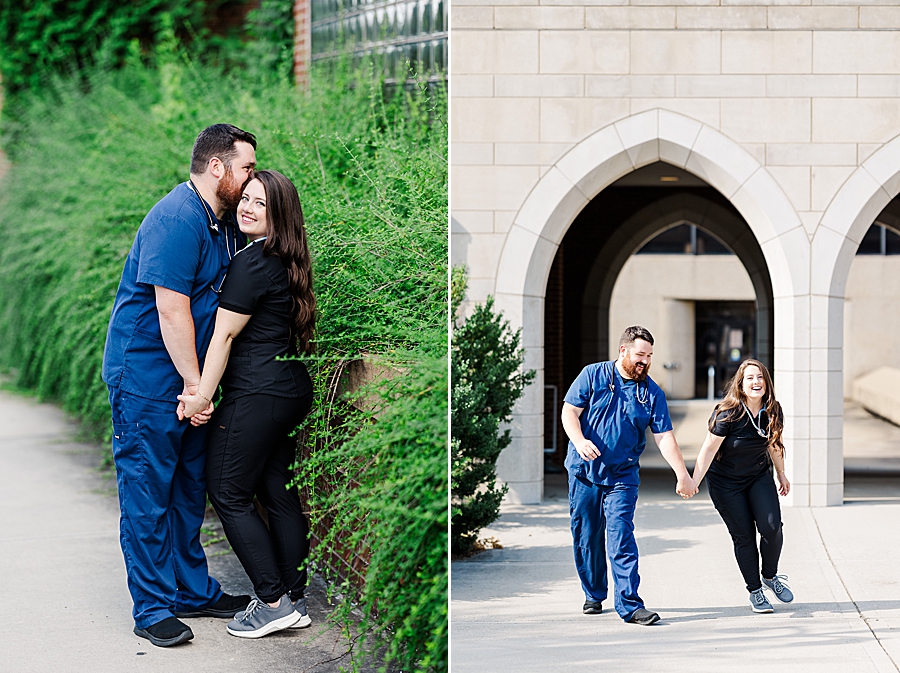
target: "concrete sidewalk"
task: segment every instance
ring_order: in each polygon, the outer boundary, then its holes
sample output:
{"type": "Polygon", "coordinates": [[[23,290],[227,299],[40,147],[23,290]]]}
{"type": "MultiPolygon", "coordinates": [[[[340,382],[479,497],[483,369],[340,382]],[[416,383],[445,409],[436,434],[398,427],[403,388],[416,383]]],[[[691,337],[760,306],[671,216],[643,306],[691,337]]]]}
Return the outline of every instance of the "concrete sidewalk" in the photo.
{"type": "MultiPolygon", "coordinates": [[[[0,606],[0,673],[120,673],[134,671],[153,671],[202,673],[208,671],[335,672],[348,663],[347,644],[337,628],[323,629],[328,609],[323,583],[314,581],[307,595],[313,627],[285,631],[257,640],[238,639],[227,634],[224,619],[187,619],[196,637],[190,643],[170,648],[158,648],[132,633],[131,605],[118,538],[118,507],[114,479],[98,473],[100,448],[74,441],[77,430],[57,408],[0,392],[0,606]]],[[[209,557],[211,572],[230,593],[252,593],[252,587],[233,553],[209,557]]]]}
{"type": "Polygon", "coordinates": [[[727,531],[704,490],[687,503],[675,494],[672,472],[644,471],[635,525],[640,549],[641,595],[649,608],[660,613],[662,620],[651,628],[625,624],[615,613],[610,598],[599,616],[581,615],[583,597],[573,564],[564,475],[548,476],[545,503],[538,506],[505,505],[501,518],[481,535],[497,537],[504,546],[452,564],[451,659],[453,673],[476,671],[544,672],[564,670],[738,672],[779,671],[821,673],[900,672],[900,478],[849,479],[844,507],[783,510],[785,544],[780,569],[797,597],[793,604],[774,603],[775,614],[752,614],[727,531]]]}

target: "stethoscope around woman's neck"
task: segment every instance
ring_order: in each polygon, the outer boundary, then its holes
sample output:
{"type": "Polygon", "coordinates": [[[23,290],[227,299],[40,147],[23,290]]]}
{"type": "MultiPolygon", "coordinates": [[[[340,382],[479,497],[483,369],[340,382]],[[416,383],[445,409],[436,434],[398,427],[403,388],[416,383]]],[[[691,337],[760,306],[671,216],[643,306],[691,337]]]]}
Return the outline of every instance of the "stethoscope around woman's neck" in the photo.
{"type": "Polygon", "coordinates": [[[740,401],[749,418],[751,423],[759,436],[768,439],[768,421],[767,423],[765,432],[763,432],[761,415],[765,410],[765,406],[761,405],[756,417],[756,419],[745,402],[740,401]]]}

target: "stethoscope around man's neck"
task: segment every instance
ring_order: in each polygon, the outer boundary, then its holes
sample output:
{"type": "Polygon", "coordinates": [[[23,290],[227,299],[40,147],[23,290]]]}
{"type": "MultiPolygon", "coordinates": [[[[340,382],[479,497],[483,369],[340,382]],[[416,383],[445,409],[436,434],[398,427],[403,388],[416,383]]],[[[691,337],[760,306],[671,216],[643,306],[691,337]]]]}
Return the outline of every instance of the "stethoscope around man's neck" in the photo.
{"type": "MultiPolygon", "coordinates": [[[[643,405],[647,404],[647,400],[650,399],[650,385],[645,378],[643,381],[634,381],[634,398],[643,405]],[[641,398],[641,383],[644,383],[644,396],[641,398]]],[[[613,360],[612,367],[609,373],[609,383],[607,387],[614,397],[616,393],[616,360],[613,360]]],[[[592,383],[589,395],[593,396],[594,392],[592,383]]]]}
{"type": "MultiPolygon", "coordinates": [[[[635,397],[640,404],[645,405],[649,398],[649,384],[645,378],[643,381],[635,381],[635,397]],[[641,383],[644,383],[644,393],[643,398],[641,395],[641,383]]],[[[608,387],[611,393],[615,394],[615,376],[617,365],[617,361],[613,361],[613,365],[610,374],[608,387]]]]}
{"type": "MultiPolygon", "coordinates": [[[[199,190],[190,179],[188,183],[189,188],[196,194],[208,219],[208,228],[212,234],[217,236],[221,233],[217,220],[212,212],[211,208],[204,198],[199,194],[199,190]]],[[[230,225],[223,226],[225,236],[226,250],[230,261],[237,253],[237,242],[235,233],[230,225]],[[229,245],[229,238],[228,233],[231,229],[231,240],[229,245]]]]}

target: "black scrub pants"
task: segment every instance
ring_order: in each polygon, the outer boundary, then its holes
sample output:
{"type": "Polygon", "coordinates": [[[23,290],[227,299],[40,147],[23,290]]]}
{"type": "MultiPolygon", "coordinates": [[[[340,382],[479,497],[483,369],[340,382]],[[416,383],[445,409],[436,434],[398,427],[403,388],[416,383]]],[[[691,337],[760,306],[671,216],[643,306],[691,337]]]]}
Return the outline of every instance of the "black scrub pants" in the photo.
{"type": "Polygon", "coordinates": [[[296,488],[286,488],[293,476],[290,467],[295,461],[296,439],[288,436],[310,411],[312,397],[311,393],[301,398],[288,398],[262,394],[254,394],[223,400],[211,418],[207,452],[207,486],[209,497],[221,521],[228,540],[252,582],[258,598],[269,603],[276,602],[287,592],[293,600],[302,597],[307,580],[306,561],[309,550],[309,528],[296,488]],[[268,513],[268,528],[257,511],[252,501],[255,494],[268,513]]]}
{"type": "Polygon", "coordinates": [[[783,542],[782,523],[777,491],[771,471],[767,469],[751,479],[731,479],[714,474],[708,474],[708,490],[713,503],[724,521],[733,540],[735,556],[749,593],[761,588],[760,569],[760,556],[762,561],[762,575],[770,579],[776,575],[783,542]],[[757,550],[757,530],[760,536],[759,547],[757,550]]]}

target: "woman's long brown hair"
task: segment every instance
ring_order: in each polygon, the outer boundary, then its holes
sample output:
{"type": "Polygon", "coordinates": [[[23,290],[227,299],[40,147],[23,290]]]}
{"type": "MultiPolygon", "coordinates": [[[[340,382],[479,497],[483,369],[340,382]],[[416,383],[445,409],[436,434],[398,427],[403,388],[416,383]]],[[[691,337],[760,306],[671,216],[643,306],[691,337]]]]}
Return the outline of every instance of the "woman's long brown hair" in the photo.
{"type": "Polygon", "coordinates": [[[783,425],[783,415],[780,403],[776,399],[772,379],[768,370],[760,361],[752,359],[748,359],[743,361],[729,384],[723,401],[716,405],[709,423],[709,430],[713,429],[717,417],[720,412],[728,412],[724,418],[727,423],[737,420],[745,412],[742,403],[747,404],[747,399],[742,390],[742,384],[746,369],[750,366],[757,366],[763,375],[766,389],[763,405],[768,419],[768,435],[767,446],[784,456],[785,451],[782,439],[783,425]]]}
{"type": "Polygon", "coordinates": [[[255,171],[251,178],[261,181],[266,194],[267,237],[263,249],[265,253],[278,257],[287,271],[289,282],[289,290],[293,300],[292,315],[293,323],[291,331],[296,340],[299,353],[314,353],[315,299],[312,287],[312,270],[311,259],[306,239],[303,214],[297,190],[291,181],[279,172],[271,170],[255,171]]]}

